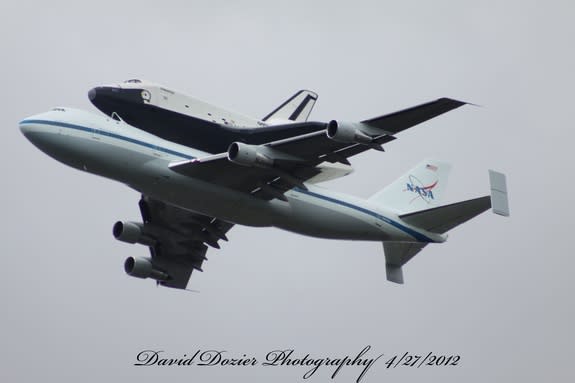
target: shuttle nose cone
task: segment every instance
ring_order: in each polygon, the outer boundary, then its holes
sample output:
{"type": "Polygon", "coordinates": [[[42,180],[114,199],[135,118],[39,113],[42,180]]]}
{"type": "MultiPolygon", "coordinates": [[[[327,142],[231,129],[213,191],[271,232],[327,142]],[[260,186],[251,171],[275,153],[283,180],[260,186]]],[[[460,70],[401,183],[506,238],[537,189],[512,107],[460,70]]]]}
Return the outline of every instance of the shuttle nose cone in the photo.
{"type": "Polygon", "coordinates": [[[96,99],[97,95],[97,88],[92,88],[88,93],[88,97],[90,101],[94,101],[96,99]]]}
{"type": "Polygon", "coordinates": [[[142,89],[126,89],[116,86],[98,86],[88,91],[88,97],[91,103],[101,111],[110,116],[114,112],[118,113],[121,115],[128,113],[133,107],[143,103],[142,95],[142,89]]]}
{"type": "Polygon", "coordinates": [[[112,99],[117,98],[120,94],[120,89],[112,87],[104,86],[99,86],[93,88],[88,91],[88,97],[91,102],[95,105],[98,103],[108,101],[112,99]]]}
{"type": "Polygon", "coordinates": [[[112,87],[104,86],[99,86],[93,88],[89,90],[88,95],[89,100],[95,105],[97,106],[97,103],[105,102],[118,97],[120,94],[120,89],[112,87]]]}

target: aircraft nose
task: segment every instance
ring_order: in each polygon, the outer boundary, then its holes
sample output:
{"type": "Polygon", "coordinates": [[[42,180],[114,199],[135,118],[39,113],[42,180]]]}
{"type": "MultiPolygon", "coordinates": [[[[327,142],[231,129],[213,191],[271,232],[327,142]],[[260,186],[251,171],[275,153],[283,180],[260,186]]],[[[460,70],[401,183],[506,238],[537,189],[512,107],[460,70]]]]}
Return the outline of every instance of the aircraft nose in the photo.
{"type": "Polygon", "coordinates": [[[21,132],[26,138],[30,139],[30,135],[32,130],[30,126],[30,124],[27,124],[24,120],[19,123],[19,128],[21,132]]]}
{"type": "Polygon", "coordinates": [[[38,133],[38,130],[34,128],[31,124],[24,122],[26,121],[21,121],[19,124],[19,128],[21,132],[27,140],[35,146],[40,147],[42,143],[42,135],[38,133]]]}
{"type": "Polygon", "coordinates": [[[66,138],[58,133],[58,129],[45,119],[50,118],[44,114],[33,116],[27,119],[20,121],[19,126],[20,130],[29,142],[42,151],[54,158],[59,159],[67,149],[66,138]]]}
{"type": "Polygon", "coordinates": [[[47,133],[51,133],[51,129],[49,127],[39,124],[39,121],[46,119],[46,113],[42,113],[37,115],[31,116],[24,119],[19,122],[19,128],[22,134],[32,143],[37,146],[43,139],[47,133]]]}

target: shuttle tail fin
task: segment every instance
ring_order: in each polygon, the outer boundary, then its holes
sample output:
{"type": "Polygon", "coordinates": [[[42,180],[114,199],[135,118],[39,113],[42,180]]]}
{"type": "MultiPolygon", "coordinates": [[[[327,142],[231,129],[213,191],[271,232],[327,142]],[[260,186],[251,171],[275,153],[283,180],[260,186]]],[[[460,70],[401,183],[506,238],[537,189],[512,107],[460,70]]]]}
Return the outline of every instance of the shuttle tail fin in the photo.
{"type": "Polygon", "coordinates": [[[287,122],[306,122],[313,108],[318,97],[317,93],[307,90],[300,90],[290,98],[261,120],[270,124],[279,123],[284,124],[287,122]]]}

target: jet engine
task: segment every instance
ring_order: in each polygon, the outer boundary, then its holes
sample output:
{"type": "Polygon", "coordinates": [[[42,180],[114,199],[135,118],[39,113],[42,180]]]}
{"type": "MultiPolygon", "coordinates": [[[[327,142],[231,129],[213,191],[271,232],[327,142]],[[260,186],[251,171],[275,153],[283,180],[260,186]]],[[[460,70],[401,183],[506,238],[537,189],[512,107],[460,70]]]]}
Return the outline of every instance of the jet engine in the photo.
{"type": "Polygon", "coordinates": [[[361,129],[361,124],[357,123],[344,123],[333,120],[328,123],[326,131],[327,136],[331,139],[337,142],[345,143],[349,143],[368,144],[372,143],[373,139],[366,133],[361,129]]]}
{"type": "Polygon", "coordinates": [[[154,267],[150,259],[144,258],[128,257],[125,261],[124,266],[125,272],[130,276],[144,279],[147,278],[151,278],[160,281],[165,281],[169,279],[169,275],[155,268],[154,267]]]}
{"type": "Polygon", "coordinates": [[[154,239],[144,233],[144,225],[140,223],[133,222],[127,221],[119,221],[114,224],[113,229],[113,234],[116,239],[120,241],[132,244],[139,243],[147,246],[151,246],[155,243],[154,239]]]}
{"type": "Polygon", "coordinates": [[[263,153],[260,147],[239,142],[233,142],[228,149],[228,158],[230,161],[243,166],[255,167],[270,168],[274,166],[274,159],[263,153]]]}

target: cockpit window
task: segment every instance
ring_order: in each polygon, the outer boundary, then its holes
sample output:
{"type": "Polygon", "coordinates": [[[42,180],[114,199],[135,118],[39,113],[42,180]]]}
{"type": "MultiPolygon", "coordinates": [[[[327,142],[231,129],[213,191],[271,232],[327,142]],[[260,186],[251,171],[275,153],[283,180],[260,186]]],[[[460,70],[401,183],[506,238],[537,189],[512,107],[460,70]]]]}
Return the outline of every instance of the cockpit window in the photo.
{"type": "Polygon", "coordinates": [[[142,81],[138,79],[128,79],[130,80],[126,80],[125,83],[141,83],[142,81]]]}

